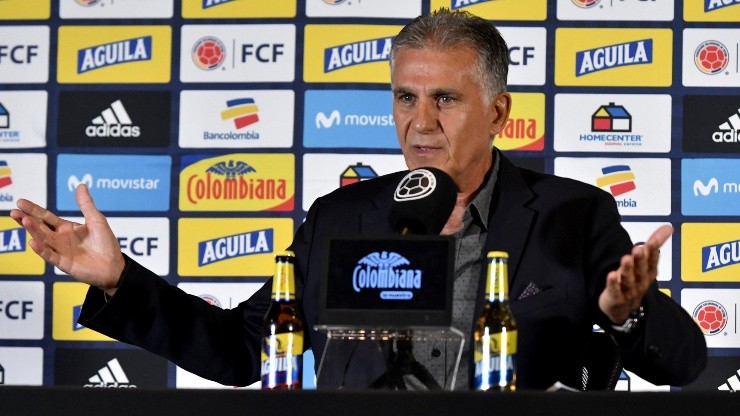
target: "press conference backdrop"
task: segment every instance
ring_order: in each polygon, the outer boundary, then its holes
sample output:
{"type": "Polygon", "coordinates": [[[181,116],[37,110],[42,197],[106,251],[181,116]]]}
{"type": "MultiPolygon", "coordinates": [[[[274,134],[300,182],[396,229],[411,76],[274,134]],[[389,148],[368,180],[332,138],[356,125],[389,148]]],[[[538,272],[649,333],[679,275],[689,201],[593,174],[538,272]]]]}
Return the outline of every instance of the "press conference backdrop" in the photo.
{"type": "MultiPolygon", "coordinates": [[[[658,224],[672,223],[676,231],[661,252],[659,285],[698,320],[711,350],[708,370],[690,388],[740,390],[740,338],[737,313],[740,300],[740,39],[740,2],[736,0],[399,0],[183,0],[0,0],[0,384],[130,387],[218,387],[138,349],[111,340],[76,324],[86,287],[44,263],[29,249],[27,234],[6,215],[20,197],[31,199],[69,218],[81,219],[71,191],[85,182],[116,233],[123,251],[168,281],[220,307],[231,308],[254,292],[272,272],[273,252],[287,247],[313,200],[337,187],[405,168],[395,137],[389,89],[388,51],[396,33],[410,18],[440,7],[465,10],[496,22],[509,45],[511,62],[509,81],[514,103],[509,123],[494,143],[521,166],[582,180],[613,193],[626,228],[636,242],[643,241],[658,224]]],[[[626,373],[617,388],[624,390],[667,390],[626,373]]]]}

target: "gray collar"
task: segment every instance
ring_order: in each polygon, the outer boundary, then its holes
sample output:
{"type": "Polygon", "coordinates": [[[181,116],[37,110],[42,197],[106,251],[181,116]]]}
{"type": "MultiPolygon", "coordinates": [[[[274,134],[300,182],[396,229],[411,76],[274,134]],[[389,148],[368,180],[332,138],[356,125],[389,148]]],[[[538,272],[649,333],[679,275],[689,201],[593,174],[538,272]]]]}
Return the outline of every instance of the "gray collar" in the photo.
{"type": "Polygon", "coordinates": [[[482,187],[478,193],[474,198],[470,205],[470,212],[474,220],[483,230],[487,231],[487,225],[491,199],[494,187],[497,181],[500,157],[497,150],[493,149],[494,158],[492,167],[482,187]]]}

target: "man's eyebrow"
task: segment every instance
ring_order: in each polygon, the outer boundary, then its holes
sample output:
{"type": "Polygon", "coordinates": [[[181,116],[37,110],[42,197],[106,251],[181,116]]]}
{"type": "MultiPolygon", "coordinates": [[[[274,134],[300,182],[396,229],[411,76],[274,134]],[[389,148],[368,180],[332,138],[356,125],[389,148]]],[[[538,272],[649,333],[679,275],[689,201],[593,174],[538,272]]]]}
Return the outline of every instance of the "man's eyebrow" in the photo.
{"type": "Polygon", "coordinates": [[[405,87],[395,87],[391,89],[394,94],[402,94],[411,93],[410,89],[409,89],[405,87]]]}

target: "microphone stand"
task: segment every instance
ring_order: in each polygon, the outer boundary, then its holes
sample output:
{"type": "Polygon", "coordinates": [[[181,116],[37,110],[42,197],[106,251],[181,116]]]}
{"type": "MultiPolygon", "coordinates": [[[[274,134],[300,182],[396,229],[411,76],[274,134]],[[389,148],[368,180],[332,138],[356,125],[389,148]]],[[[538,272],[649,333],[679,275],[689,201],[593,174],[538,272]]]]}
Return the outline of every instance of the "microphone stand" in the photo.
{"type": "Polygon", "coordinates": [[[403,390],[408,390],[404,378],[405,375],[412,375],[417,379],[429,390],[441,390],[442,388],[427,369],[414,358],[413,354],[412,331],[401,331],[395,341],[395,352],[393,341],[387,341],[388,353],[386,360],[388,370],[371,384],[369,388],[378,389],[403,390]]]}

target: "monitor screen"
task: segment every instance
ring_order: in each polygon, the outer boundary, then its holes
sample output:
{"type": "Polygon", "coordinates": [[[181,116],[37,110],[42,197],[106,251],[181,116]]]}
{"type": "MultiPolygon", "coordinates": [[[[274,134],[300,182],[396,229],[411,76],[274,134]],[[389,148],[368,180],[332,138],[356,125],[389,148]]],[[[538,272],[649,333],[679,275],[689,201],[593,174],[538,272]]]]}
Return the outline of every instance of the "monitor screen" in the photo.
{"type": "Polygon", "coordinates": [[[449,326],[451,322],[451,310],[454,262],[454,239],[449,236],[390,235],[384,238],[372,237],[337,238],[329,241],[329,251],[321,288],[321,307],[318,324],[355,327],[360,326],[387,328],[418,326],[449,326]]]}

